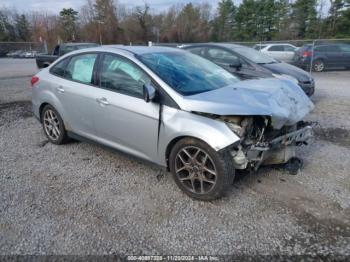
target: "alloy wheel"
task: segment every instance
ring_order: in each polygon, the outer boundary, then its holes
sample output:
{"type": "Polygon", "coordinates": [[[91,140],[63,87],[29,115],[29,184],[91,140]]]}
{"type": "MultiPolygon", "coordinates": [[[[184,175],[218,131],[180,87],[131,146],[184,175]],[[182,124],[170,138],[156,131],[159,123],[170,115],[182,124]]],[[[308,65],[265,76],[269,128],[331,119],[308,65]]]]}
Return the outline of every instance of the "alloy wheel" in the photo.
{"type": "Polygon", "coordinates": [[[207,153],[201,149],[197,147],[193,146],[188,146],[181,149],[177,154],[175,160],[175,171],[176,175],[181,182],[188,191],[198,194],[205,194],[212,190],[216,183],[217,177],[217,173],[216,168],[213,161],[207,153]]]}
{"type": "Polygon", "coordinates": [[[315,71],[320,72],[324,70],[324,63],[321,61],[316,61],[314,64],[314,69],[315,71]]]}
{"type": "Polygon", "coordinates": [[[48,137],[54,141],[58,140],[60,136],[61,132],[60,131],[59,121],[57,116],[55,112],[53,110],[49,109],[45,111],[43,120],[44,128],[45,131],[48,137]]]}

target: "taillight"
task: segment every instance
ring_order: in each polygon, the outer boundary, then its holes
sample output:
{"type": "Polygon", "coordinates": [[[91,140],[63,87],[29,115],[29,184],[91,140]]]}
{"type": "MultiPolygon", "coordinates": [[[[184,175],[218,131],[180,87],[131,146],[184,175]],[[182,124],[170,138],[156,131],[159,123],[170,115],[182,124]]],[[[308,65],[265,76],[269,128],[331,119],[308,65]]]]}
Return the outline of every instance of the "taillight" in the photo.
{"type": "Polygon", "coordinates": [[[312,52],[310,51],[304,51],[302,55],[304,57],[310,57],[312,54],[312,52]]]}
{"type": "Polygon", "coordinates": [[[36,84],[39,80],[40,79],[36,76],[33,76],[31,79],[31,86],[35,86],[33,85],[36,84]]]}

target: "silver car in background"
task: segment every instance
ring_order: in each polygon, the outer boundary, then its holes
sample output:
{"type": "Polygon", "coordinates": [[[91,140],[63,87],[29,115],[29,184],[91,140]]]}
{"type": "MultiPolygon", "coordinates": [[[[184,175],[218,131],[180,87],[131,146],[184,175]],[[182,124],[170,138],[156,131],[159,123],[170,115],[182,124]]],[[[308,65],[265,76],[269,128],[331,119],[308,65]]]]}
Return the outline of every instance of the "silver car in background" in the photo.
{"type": "Polygon", "coordinates": [[[272,58],[288,63],[292,63],[294,58],[295,52],[298,48],[295,46],[291,44],[287,43],[274,43],[270,44],[257,44],[253,46],[253,48],[272,57],[272,58]]]}
{"type": "Polygon", "coordinates": [[[314,106],[299,86],[291,81],[274,79],[240,81],[227,71],[207,60],[182,50],[163,47],[139,47],[107,46],[76,51],[62,57],[36,75],[31,79],[33,111],[42,124],[45,134],[52,143],[61,144],[67,141],[68,137],[91,140],[165,167],[170,170],[178,186],[187,194],[195,199],[210,200],[221,197],[233,181],[236,168],[256,170],[260,165],[284,163],[295,156],[295,146],[306,143],[312,135],[312,128],[300,121],[314,106]]]}

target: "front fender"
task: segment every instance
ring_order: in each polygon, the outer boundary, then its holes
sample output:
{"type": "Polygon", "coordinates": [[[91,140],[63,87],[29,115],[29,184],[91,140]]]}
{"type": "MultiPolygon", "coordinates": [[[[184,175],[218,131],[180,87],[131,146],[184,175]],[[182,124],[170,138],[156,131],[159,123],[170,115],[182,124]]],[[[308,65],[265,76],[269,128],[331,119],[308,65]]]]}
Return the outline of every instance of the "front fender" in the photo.
{"type": "Polygon", "coordinates": [[[159,164],[166,165],[166,151],[169,144],[175,139],[179,137],[193,137],[201,140],[205,142],[215,150],[218,151],[240,140],[240,139],[236,134],[232,132],[224,122],[212,119],[185,111],[163,106],[162,119],[159,132],[159,143],[158,147],[159,159],[159,164]]]}

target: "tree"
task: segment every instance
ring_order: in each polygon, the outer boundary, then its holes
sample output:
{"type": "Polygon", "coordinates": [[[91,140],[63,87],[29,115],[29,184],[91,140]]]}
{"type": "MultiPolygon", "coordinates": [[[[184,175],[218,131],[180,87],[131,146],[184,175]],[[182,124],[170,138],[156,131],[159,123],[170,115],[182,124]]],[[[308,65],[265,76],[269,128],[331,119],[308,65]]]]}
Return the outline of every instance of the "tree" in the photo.
{"type": "Polygon", "coordinates": [[[30,39],[30,26],[29,22],[24,14],[18,15],[17,13],[15,20],[15,27],[17,32],[18,38],[18,40],[23,41],[29,41],[30,39]]]}
{"type": "Polygon", "coordinates": [[[236,8],[232,0],[222,0],[219,3],[218,7],[217,14],[213,21],[213,32],[212,36],[215,40],[220,41],[228,41],[232,39],[235,22],[235,18],[236,8]]]}
{"type": "Polygon", "coordinates": [[[149,37],[150,30],[151,26],[151,22],[152,18],[150,14],[149,13],[149,5],[145,4],[143,7],[139,7],[141,6],[136,7],[135,15],[136,19],[137,20],[142,32],[142,40],[145,44],[146,43],[150,40],[149,37]]]}
{"type": "Polygon", "coordinates": [[[77,30],[77,26],[78,12],[71,8],[65,9],[67,8],[63,8],[60,12],[59,15],[60,15],[59,19],[61,26],[62,30],[61,31],[63,41],[74,41],[76,38],[77,30]]]}
{"type": "Polygon", "coordinates": [[[99,33],[100,38],[100,42],[107,43],[107,44],[114,43],[119,42],[117,41],[123,37],[121,37],[122,31],[119,26],[116,7],[113,0],[97,0],[93,6],[94,10],[94,22],[99,33]]]}
{"type": "Polygon", "coordinates": [[[13,21],[11,21],[11,12],[5,9],[1,10],[0,11],[0,41],[15,41],[17,40],[17,36],[15,31],[15,27],[13,21]]]}
{"type": "Polygon", "coordinates": [[[292,6],[292,17],[295,24],[296,36],[301,39],[306,38],[310,38],[317,37],[317,13],[316,8],[317,0],[297,0],[292,6]]]}

